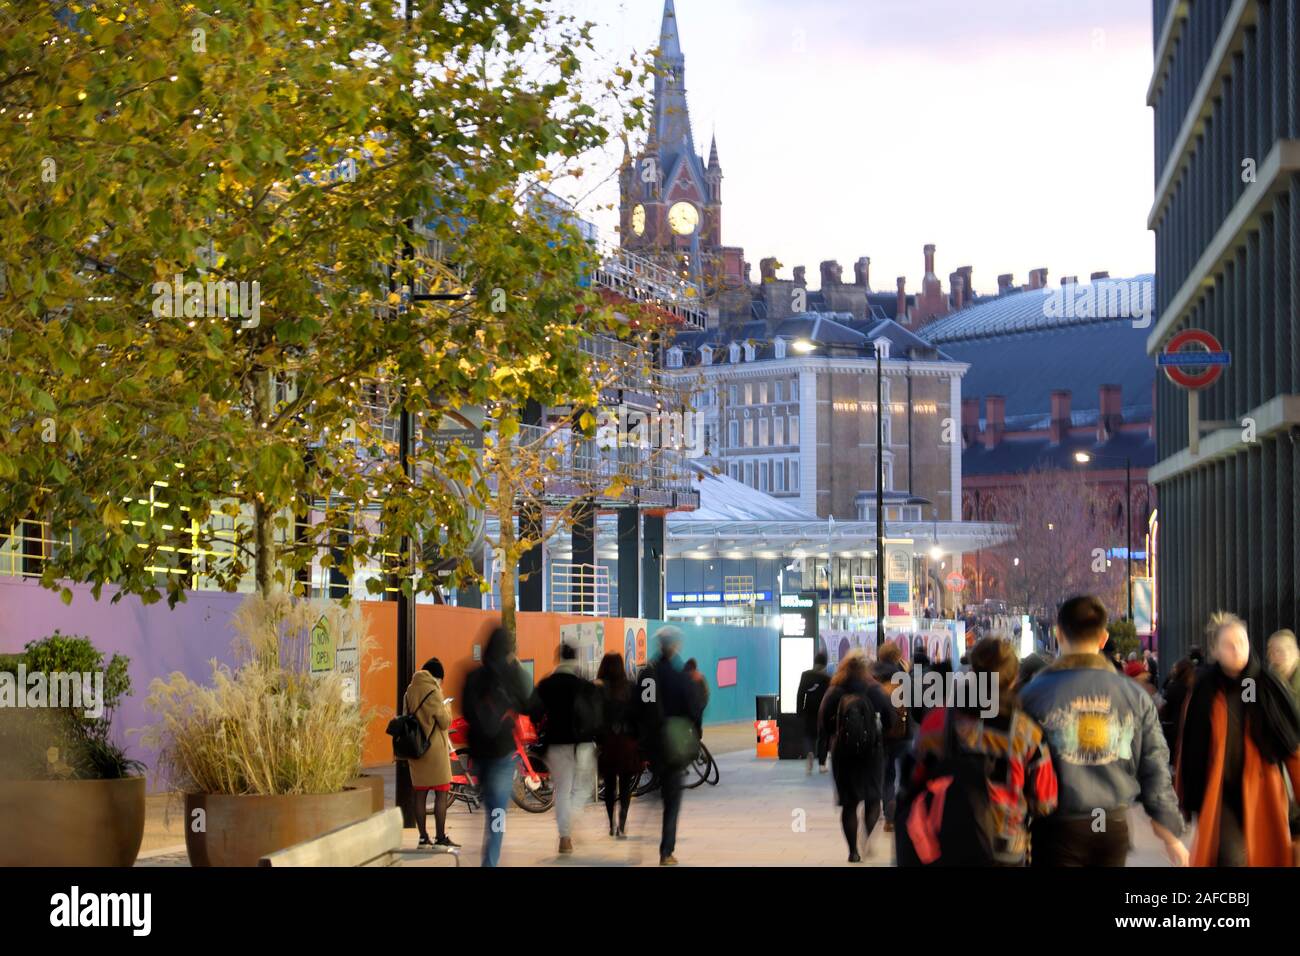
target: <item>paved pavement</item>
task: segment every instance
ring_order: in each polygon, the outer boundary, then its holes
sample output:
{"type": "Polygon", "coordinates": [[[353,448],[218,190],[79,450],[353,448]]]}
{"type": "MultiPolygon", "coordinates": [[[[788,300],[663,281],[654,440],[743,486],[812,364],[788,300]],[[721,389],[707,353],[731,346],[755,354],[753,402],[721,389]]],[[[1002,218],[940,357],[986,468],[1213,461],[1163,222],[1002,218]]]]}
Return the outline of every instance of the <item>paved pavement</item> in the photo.
{"type": "MultiPolygon", "coordinates": [[[[717,755],[721,779],[717,786],[706,785],[685,792],[676,855],[682,866],[846,866],[847,855],[829,773],[807,776],[803,761],[758,760],[751,747],[717,755]]],[[[576,817],[573,855],[559,856],[554,813],[530,814],[510,805],[502,861],[507,866],[637,866],[658,864],[658,844],[662,805],[655,794],[633,801],[626,840],[610,838],[603,805],[588,804],[576,817]]],[[[463,845],[460,860],[462,866],[478,866],[484,813],[472,813],[457,803],[447,817],[450,836],[463,845]]],[[[1164,866],[1166,860],[1141,811],[1136,811],[1132,823],[1136,847],[1128,863],[1137,866],[1164,866]]],[[[878,826],[863,856],[866,866],[893,865],[892,837],[878,826]]],[[[414,829],[405,833],[408,864],[445,865],[452,862],[415,851],[417,835],[414,829]]],[[[141,859],[138,865],[186,865],[183,847],[174,847],[141,859]]],[[[716,734],[708,727],[705,740],[721,744],[736,733],[716,734]]],[[[393,802],[391,769],[387,775],[388,802],[393,802]]]]}

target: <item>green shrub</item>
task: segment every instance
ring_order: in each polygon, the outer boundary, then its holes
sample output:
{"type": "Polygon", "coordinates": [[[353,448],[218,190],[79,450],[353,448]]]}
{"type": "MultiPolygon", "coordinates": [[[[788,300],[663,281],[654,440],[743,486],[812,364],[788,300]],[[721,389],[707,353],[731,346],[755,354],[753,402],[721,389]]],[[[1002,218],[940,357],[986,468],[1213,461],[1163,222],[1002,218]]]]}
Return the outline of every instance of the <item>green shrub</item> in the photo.
{"type": "Polygon", "coordinates": [[[84,709],[43,707],[0,708],[0,779],[115,779],[141,773],[143,764],[130,758],[111,736],[113,714],[120,701],[131,693],[128,658],[116,653],[105,666],[104,656],[88,638],[63,634],[57,630],[49,637],[28,643],[22,655],[6,655],[0,662],[0,673],[16,675],[21,664],[27,673],[103,674],[102,712],[97,716],[87,715],[84,709]]]}
{"type": "MultiPolygon", "coordinates": [[[[1111,621],[1108,626],[1108,630],[1112,644],[1119,652],[1125,661],[1130,654],[1140,652],[1141,646],[1134,622],[1116,619],[1111,621]]],[[[1109,644],[1107,650],[1111,649],[1109,644]]]]}

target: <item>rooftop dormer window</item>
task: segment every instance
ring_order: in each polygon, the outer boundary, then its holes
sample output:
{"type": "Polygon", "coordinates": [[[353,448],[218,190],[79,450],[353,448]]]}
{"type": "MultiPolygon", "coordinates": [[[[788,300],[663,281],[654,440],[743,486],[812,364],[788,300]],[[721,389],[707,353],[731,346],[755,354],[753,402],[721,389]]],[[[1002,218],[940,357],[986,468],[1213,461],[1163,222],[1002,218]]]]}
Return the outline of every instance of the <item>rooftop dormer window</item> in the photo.
{"type": "Polygon", "coordinates": [[[755,361],[755,347],[753,343],[747,342],[744,346],[745,362],[751,362],[755,361]]]}
{"type": "Polygon", "coordinates": [[[777,337],[774,342],[774,357],[777,359],[784,359],[786,356],[786,342],[784,338],[777,337]]]}
{"type": "Polygon", "coordinates": [[[707,366],[712,365],[713,354],[713,350],[710,346],[706,345],[700,349],[701,364],[707,366]]]}
{"type": "Polygon", "coordinates": [[[681,348],[674,346],[667,351],[667,368],[682,368],[683,353],[681,348]]]}
{"type": "Polygon", "coordinates": [[[740,348],[739,344],[734,342],[729,345],[729,362],[733,364],[738,364],[740,361],[740,348]]]}

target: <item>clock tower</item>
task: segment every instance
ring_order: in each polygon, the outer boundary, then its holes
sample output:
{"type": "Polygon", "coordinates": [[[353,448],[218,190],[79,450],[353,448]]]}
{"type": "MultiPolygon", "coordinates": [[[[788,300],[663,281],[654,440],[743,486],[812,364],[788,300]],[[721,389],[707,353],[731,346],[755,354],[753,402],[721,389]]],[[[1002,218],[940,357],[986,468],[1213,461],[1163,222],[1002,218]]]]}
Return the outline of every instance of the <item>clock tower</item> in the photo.
{"type": "Polygon", "coordinates": [[[685,61],[680,42],[674,0],[665,0],[660,39],[655,58],[653,112],[644,148],[637,157],[626,153],[620,175],[620,242],[623,247],[711,287],[727,273],[739,280],[743,255],[739,250],[724,250],[721,240],[721,172],[715,136],[707,162],[696,151],[686,96],[685,61]]]}

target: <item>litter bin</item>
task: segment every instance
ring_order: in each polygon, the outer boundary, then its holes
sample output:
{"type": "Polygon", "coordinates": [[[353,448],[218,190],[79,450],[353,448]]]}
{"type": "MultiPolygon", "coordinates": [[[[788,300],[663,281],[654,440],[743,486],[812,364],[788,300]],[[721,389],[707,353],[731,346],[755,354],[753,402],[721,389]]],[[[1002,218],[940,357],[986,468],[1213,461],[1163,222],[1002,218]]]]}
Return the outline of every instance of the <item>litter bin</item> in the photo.
{"type": "Polygon", "coordinates": [[[756,756],[760,758],[777,759],[779,744],[778,720],[779,716],[779,695],[757,695],[755,728],[756,734],[756,756]]]}

